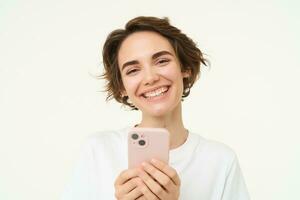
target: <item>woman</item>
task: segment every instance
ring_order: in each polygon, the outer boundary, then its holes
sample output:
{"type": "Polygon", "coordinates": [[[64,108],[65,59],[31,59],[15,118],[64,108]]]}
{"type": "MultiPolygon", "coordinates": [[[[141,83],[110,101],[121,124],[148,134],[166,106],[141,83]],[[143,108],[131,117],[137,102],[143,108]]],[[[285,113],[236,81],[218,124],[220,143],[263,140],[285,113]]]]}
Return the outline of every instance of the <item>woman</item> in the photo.
{"type": "Polygon", "coordinates": [[[201,65],[206,65],[206,61],[194,42],[174,26],[170,25],[168,19],[161,19],[153,17],[137,17],[127,23],[124,30],[120,29],[114,31],[108,36],[103,49],[103,58],[105,70],[103,76],[107,81],[106,89],[109,99],[113,98],[119,102],[141,112],[142,116],[140,123],[134,126],[139,127],[164,127],[170,132],[170,163],[165,163],[159,160],[155,160],[132,169],[127,169],[127,145],[126,140],[129,127],[116,131],[102,133],[91,136],[83,149],[83,153],[74,174],[73,180],[66,189],[63,199],[78,200],[123,199],[151,199],[174,200],[178,199],[189,200],[234,200],[245,200],[249,198],[235,153],[229,148],[223,144],[207,140],[197,134],[189,132],[184,126],[182,118],[181,103],[183,99],[189,95],[191,88],[199,75],[201,65]]]}

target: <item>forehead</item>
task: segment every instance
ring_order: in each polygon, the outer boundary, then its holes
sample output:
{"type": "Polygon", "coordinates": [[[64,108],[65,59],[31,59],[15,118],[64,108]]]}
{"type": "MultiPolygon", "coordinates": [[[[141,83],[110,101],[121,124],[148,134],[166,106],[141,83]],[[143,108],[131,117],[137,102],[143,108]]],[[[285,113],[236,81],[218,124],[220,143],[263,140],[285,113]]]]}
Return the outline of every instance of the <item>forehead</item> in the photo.
{"type": "Polygon", "coordinates": [[[119,50],[118,55],[118,61],[120,65],[125,62],[131,60],[136,60],[149,58],[155,53],[159,51],[164,51],[162,50],[168,51],[174,55],[175,55],[174,49],[170,43],[166,38],[155,32],[147,31],[140,31],[142,32],[137,32],[133,33],[126,38],[122,43],[119,50]]]}

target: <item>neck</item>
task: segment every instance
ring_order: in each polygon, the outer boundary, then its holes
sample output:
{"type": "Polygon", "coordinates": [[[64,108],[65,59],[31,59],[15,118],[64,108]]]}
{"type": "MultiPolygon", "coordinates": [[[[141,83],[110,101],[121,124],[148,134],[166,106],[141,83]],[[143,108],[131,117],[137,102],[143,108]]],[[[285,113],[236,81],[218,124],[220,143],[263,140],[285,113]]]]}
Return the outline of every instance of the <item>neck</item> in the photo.
{"type": "Polygon", "coordinates": [[[143,114],[141,123],[137,126],[140,127],[145,127],[162,128],[166,128],[170,133],[170,149],[173,149],[178,147],[184,143],[187,137],[188,133],[183,124],[182,117],[181,106],[181,102],[173,111],[163,116],[148,116],[143,114]]]}

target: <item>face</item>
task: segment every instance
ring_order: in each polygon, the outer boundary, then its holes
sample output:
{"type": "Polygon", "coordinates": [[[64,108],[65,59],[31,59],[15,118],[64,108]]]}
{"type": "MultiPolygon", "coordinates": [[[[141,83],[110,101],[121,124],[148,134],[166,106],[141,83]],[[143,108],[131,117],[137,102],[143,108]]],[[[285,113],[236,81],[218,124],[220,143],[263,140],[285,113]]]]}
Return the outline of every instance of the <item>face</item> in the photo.
{"type": "Polygon", "coordinates": [[[181,72],[180,64],[172,46],[167,39],[154,32],[146,31],[132,33],[122,42],[118,55],[118,62],[125,91],[124,90],[123,95],[127,95],[132,103],[143,112],[143,115],[157,116],[162,116],[170,113],[178,106],[180,106],[183,89],[183,77],[187,77],[189,74],[181,72]]]}

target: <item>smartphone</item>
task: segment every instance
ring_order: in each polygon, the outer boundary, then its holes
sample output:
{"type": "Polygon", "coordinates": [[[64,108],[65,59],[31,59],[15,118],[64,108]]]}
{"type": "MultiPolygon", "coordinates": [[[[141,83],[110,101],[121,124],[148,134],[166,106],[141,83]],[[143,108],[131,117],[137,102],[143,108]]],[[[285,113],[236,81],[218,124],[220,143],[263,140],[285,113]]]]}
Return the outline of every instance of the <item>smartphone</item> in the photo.
{"type": "Polygon", "coordinates": [[[128,136],[128,168],[134,168],[140,166],[142,162],[146,161],[149,162],[153,158],[160,160],[168,164],[169,158],[169,139],[170,135],[167,129],[161,128],[146,128],[134,127],[129,131],[128,136]]]}

